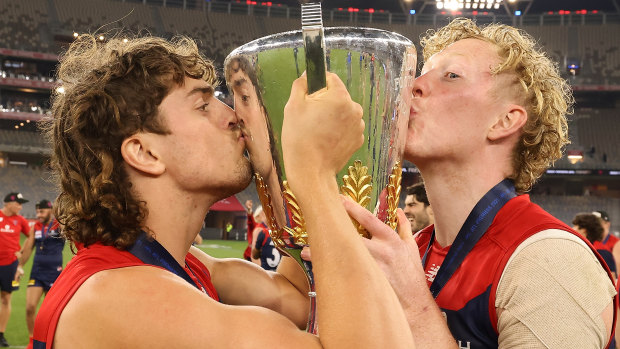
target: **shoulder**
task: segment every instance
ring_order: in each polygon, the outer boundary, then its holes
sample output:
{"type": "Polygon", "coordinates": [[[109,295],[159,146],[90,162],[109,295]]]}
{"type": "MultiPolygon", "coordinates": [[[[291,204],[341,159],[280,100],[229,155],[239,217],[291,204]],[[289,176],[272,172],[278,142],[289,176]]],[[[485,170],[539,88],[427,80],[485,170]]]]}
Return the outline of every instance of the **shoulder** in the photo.
{"type": "Polygon", "coordinates": [[[76,293],[61,315],[56,332],[54,346],[73,347],[77,345],[90,348],[131,347],[164,347],[169,348],[184,347],[200,347],[206,344],[216,347],[248,346],[255,341],[259,346],[267,345],[266,340],[246,336],[248,328],[253,327],[262,332],[278,332],[301,335],[302,331],[298,331],[292,323],[277,313],[257,307],[233,307],[218,303],[177,276],[159,268],[145,265],[102,271],[90,277],[76,293]]]}
{"type": "Polygon", "coordinates": [[[497,288],[495,306],[498,310],[500,337],[505,324],[514,319],[518,319],[519,326],[524,326],[528,332],[553,347],[564,347],[578,335],[577,343],[585,342],[606,344],[606,334],[604,310],[611,304],[615,291],[612,281],[591,248],[580,238],[566,231],[555,229],[550,229],[538,233],[523,241],[514,252],[505,267],[497,288]],[[547,331],[549,323],[555,323],[553,331],[547,331]],[[559,318],[563,319],[560,324],[559,318]]]}
{"type": "Polygon", "coordinates": [[[144,326],[145,322],[153,324],[152,319],[158,319],[163,322],[170,322],[173,314],[182,319],[182,309],[188,310],[196,300],[208,304],[209,298],[180,278],[173,274],[156,267],[144,265],[107,270],[96,273],[86,280],[76,292],[63,311],[58,322],[55,343],[70,343],[74,341],[87,343],[105,343],[113,347],[124,343],[132,343],[130,328],[141,331],[140,338],[156,336],[153,330],[158,326],[144,326]],[[83,316],[86,309],[89,316],[83,316]]]}
{"type": "Polygon", "coordinates": [[[538,273],[557,273],[566,274],[574,271],[578,275],[590,272],[603,275],[606,278],[608,278],[606,273],[593,251],[586,242],[570,232],[558,229],[548,229],[533,235],[522,242],[515,250],[506,264],[500,283],[501,284],[506,276],[518,275],[519,268],[532,268],[538,273]]]}

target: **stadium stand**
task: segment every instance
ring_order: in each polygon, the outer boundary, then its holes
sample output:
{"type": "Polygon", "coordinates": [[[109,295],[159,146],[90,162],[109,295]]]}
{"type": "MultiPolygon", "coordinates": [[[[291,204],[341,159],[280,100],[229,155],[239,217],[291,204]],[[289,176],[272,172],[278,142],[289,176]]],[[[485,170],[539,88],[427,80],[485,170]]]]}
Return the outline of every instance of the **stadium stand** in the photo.
{"type": "Polygon", "coordinates": [[[609,213],[612,225],[610,231],[616,231],[620,230],[620,216],[617,215],[620,211],[620,199],[616,198],[576,195],[530,195],[532,202],[536,203],[562,221],[572,227],[572,220],[577,213],[582,212],[591,212],[595,210],[603,210],[609,213]]]}
{"type": "MultiPolygon", "coordinates": [[[[5,48],[58,54],[75,33],[98,33],[108,37],[119,31],[131,33],[149,33],[169,38],[181,34],[194,38],[207,56],[220,68],[226,55],[234,48],[261,36],[298,29],[300,24],[299,10],[294,8],[255,6],[235,2],[180,0],[70,0],[0,0],[0,48],[5,48]]],[[[532,15],[520,18],[493,15],[476,17],[479,23],[498,21],[517,25],[532,35],[563,68],[568,57],[577,58],[581,64],[580,73],[573,77],[566,74],[573,84],[593,85],[595,89],[620,81],[620,52],[617,34],[620,30],[620,16],[612,15],[589,14],[584,16],[532,15]]],[[[584,152],[583,160],[574,165],[565,157],[556,163],[555,168],[620,169],[620,156],[617,152],[618,109],[579,108],[570,121],[570,149],[584,152]]],[[[402,14],[374,13],[352,13],[345,11],[324,11],[325,26],[366,26],[398,32],[416,42],[428,30],[446,23],[453,17],[447,16],[406,16],[402,14]]],[[[0,151],[19,150],[34,153],[49,151],[33,130],[10,129],[0,130],[0,151]]],[[[0,114],[4,113],[4,118],[21,113],[25,115],[45,114],[49,105],[35,98],[14,99],[14,92],[2,91],[0,85],[0,114]]],[[[33,73],[16,72],[0,66],[0,77],[49,81],[49,72],[33,73]]],[[[240,200],[251,198],[257,201],[255,193],[241,193],[240,200]]]]}
{"type": "Polygon", "coordinates": [[[0,47],[34,51],[39,51],[46,52],[50,49],[48,33],[48,3],[44,0],[24,0],[20,1],[8,0],[0,0],[0,47]]]}
{"type": "Polygon", "coordinates": [[[605,168],[620,168],[620,154],[618,154],[618,136],[620,133],[620,123],[618,123],[619,114],[617,109],[592,109],[588,110],[579,110],[576,119],[571,123],[572,127],[577,134],[573,140],[575,144],[584,150],[586,159],[592,160],[593,164],[605,168]]]}
{"type": "Polygon", "coordinates": [[[151,9],[145,5],[134,3],[115,2],[102,0],[91,0],[87,1],[73,0],[54,0],[60,28],[64,30],[72,32],[78,30],[79,32],[100,33],[104,34],[109,30],[115,28],[120,28],[134,33],[145,32],[156,33],[156,26],[151,15],[151,9]]]}
{"type": "Polygon", "coordinates": [[[579,38],[578,42],[579,46],[579,50],[583,64],[583,69],[587,71],[587,74],[599,79],[616,78],[620,78],[620,52],[619,43],[616,36],[620,31],[620,25],[611,24],[604,26],[583,26],[579,28],[579,38]]]}
{"type": "Polygon", "coordinates": [[[58,194],[53,188],[49,181],[50,176],[48,171],[39,166],[8,166],[4,167],[0,167],[0,183],[3,191],[3,195],[13,191],[21,193],[29,202],[24,204],[21,214],[27,218],[35,218],[35,203],[45,198],[50,199],[55,198],[58,194]]]}

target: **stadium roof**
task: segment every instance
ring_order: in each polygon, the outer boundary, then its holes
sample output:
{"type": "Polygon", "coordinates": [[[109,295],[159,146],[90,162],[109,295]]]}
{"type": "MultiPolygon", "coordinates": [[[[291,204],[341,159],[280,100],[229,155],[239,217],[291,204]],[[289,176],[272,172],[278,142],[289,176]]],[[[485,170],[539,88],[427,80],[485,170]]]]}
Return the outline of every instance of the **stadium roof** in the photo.
{"type": "MultiPolygon", "coordinates": [[[[609,13],[620,13],[620,5],[618,0],[517,0],[513,2],[507,0],[503,0],[504,4],[500,7],[498,14],[506,14],[507,8],[511,14],[514,10],[520,10],[525,14],[539,14],[551,11],[556,12],[560,10],[574,11],[578,10],[597,11],[609,13]]],[[[350,8],[384,10],[394,13],[409,13],[409,10],[414,9],[419,13],[432,14],[438,12],[436,4],[439,1],[431,0],[323,0],[322,5],[324,9],[346,8],[350,8]]],[[[277,0],[273,3],[282,3],[291,6],[299,6],[298,0],[277,0]]],[[[480,0],[480,2],[486,2],[486,0],[480,0]]]]}

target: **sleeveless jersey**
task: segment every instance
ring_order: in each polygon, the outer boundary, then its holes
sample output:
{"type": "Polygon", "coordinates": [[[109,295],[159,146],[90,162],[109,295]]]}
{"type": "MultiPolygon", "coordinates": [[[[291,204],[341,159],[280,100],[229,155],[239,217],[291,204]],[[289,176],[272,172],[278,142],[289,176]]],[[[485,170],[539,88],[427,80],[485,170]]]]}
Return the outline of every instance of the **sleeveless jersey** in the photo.
{"type": "MultiPolygon", "coordinates": [[[[481,348],[498,348],[497,316],[495,306],[495,297],[500,278],[509,259],[517,247],[528,238],[537,233],[549,229],[560,229],[576,235],[589,246],[605,268],[605,263],[595,251],[591,244],[569,227],[546,212],[538,206],[530,202],[528,195],[520,195],[507,202],[496,215],[493,222],[446,284],[435,300],[446,316],[449,329],[460,347],[481,348]]],[[[435,241],[429,251],[424,268],[429,286],[437,274],[450,246],[443,248],[435,241]]],[[[431,225],[418,233],[416,239],[421,256],[425,254],[434,226],[431,225]]]]}
{"type": "Polygon", "coordinates": [[[280,252],[276,249],[272,240],[268,232],[267,228],[263,223],[258,226],[262,229],[257,237],[256,245],[255,248],[259,249],[260,253],[261,267],[266,270],[276,270],[281,260],[281,256],[280,252]]]}
{"type": "MultiPolygon", "coordinates": [[[[80,249],[77,254],[68,264],[44,299],[35,321],[33,349],[52,348],[57,323],[64,308],[81,285],[91,276],[99,271],[134,266],[147,265],[128,251],[122,251],[110,246],[105,246],[98,243],[85,248],[80,249]]],[[[195,284],[204,286],[207,294],[212,298],[219,302],[218,295],[211,281],[210,274],[206,266],[189,252],[185,259],[186,265],[190,266],[192,272],[185,268],[195,284]],[[198,284],[196,279],[200,280],[198,284]]]]}
{"type": "Polygon", "coordinates": [[[54,219],[46,225],[40,222],[36,222],[34,230],[35,238],[35,244],[34,246],[35,252],[31,274],[35,274],[49,272],[59,272],[62,267],[62,252],[66,241],[60,236],[60,231],[58,222],[54,219]]]}
{"type": "Polygon", "coordinates": [[[20,215],[6,216],[0,209],[0,265],[8,265],[14,262],[17,258],[15,253],[20,250],[20,233],[28,236],[30,229],[28,222],[25,218],[20,215]]]}

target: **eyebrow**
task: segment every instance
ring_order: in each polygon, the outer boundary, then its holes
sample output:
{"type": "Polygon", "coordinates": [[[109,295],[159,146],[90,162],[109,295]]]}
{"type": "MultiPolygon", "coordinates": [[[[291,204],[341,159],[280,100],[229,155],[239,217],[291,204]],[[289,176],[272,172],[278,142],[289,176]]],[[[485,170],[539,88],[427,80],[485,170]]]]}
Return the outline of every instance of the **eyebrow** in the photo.
{"type": "Polygon", "coordinates": [[[239,86],[248,82],[248,80],[244,77],[242,77],[233,81],[233,86],[239,86]]]}
{"type": "Polygon", "coordinates": [[[213,94],[214,89],[213,88],[212,86],[200,86],[202,87],[197,87],[193,89],[188,93],[186,97],[188,98],[195,94],[199,93],[200,94],[213,94]]]}

